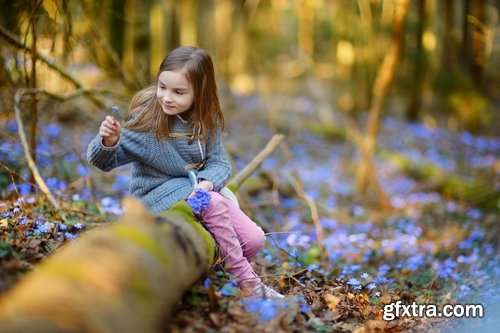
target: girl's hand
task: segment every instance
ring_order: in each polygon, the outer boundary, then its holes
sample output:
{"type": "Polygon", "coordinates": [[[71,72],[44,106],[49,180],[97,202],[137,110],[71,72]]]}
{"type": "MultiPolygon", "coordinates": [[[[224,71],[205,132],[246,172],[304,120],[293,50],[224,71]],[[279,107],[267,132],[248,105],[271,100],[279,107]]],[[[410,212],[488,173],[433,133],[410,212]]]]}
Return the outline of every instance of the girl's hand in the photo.
{"type": "MultiPolygon", "coordinates": [[[[211,182],[207,180],[202,180],[198,185],[196,188],[200,188],[206,191],[207,192],[209,192],[213,190],[213,186],[212,182],[211,182]]],[[[195,191],[192,191],[188,197],[192,197],[195,195],[195,191]]]]}
{"type": "Polygon", "coordinates": [[[107,147],[111,147],[117,143],[119,139],[121,130],[121,126],[119,122],[113,117],[108,115],[101,124],[99,131],[99,135],[101,136],[103,145],[107,147]]]}

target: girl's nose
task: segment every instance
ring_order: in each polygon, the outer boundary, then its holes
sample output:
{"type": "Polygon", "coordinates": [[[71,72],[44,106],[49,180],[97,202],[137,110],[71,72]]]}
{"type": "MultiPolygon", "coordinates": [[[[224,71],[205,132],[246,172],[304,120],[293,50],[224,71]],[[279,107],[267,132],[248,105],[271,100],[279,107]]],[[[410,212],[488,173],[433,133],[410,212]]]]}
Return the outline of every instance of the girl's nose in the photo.
{"type": "Polygon", "coordinates": [[[172,101],[171,94],[167,93],[165,93],[163,97],[164,100],[170,102],[172,101]]]}

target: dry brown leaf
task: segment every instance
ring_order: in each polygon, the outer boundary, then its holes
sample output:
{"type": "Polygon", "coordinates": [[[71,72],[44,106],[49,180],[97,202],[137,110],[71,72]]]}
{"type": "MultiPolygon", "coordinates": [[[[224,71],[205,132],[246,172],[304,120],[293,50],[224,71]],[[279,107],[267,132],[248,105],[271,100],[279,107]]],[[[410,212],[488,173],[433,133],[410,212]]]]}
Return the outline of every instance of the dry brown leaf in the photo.
{"type": "Polygon", "coordinates": [[[383,293],[380,297],[380,299],[379,299],[382,304],[387,304],[391,303],[392,299],[391,295],[388,293],[383,293]]]}
{"type": "Polygon", "coordinates": [[[212,312],[212,313],[209,314],[209,318],[214,325],[218,327],[222,327],[220,317],[218,314],[212,312]]]}
{"type": "Polygon", "coordinates": [[[375,333],[384,332],[387,326],[387,322],[383,320],[369,320],[364,323],[364,324],[357,326],[353,333],[375,333]]]}
{"type": "Polygon", "coordinates": [[[337,306],[340,302],[344,300],[345,296],[334,295],[327,293],[329,294],[325,294],[323,297],[330,311],[334,312],[338,312],[337,306]]]}

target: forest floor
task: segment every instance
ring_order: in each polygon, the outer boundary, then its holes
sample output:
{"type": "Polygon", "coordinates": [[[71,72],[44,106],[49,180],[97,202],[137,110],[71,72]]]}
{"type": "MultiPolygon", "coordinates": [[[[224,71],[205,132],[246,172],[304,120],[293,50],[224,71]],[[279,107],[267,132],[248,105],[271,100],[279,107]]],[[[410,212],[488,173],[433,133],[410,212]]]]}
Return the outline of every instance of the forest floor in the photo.
{"type": "MultiPolygon", "coordinates": [[[[257,97],[233,97],[227,116],[230,126],[225,144],[236,170],[241,169],[265,144],[276,128],[287,135],[285,141],[244,184],[238,193],[242,207],[268,234],[267,245],[252,263],[266,283],[286,295],[284,300],[267,300],[241,297],[232,278],[222,270],[212,270],[206,278],[186,293],[173,317],[163,328],[164,332],[388,332],[411,331],[457,332],[491,332],[499,326],[500,276],[499,243],[500,137],[482,137],[417,123],[410,124],[388,117],[383,119],[376,158],[377,175],[394,208],[391,212],[382,212],[355,193],[354,174],[358,159],[355,148],[339,134],[326,136],[312,133],[305,125],[315,119],[313,103],[305,98],[290,99],[278,121],[269,126],[263,113],[265,106],[257,97]],[[483,304],[485,313],[483,318],[442,318],[399,316],[384,319],[384,305],[398,301],[408,304],[483,304]],[[317,221],[311,209],[319,211],[317,221]],[[303,190],[302,196],[297,193],[297,186],[303,190]]],[[[0,207],[0,292],[5,292],[44,258],[93,227],[113,223],[122,212],[119,199],[127,193],[130,176],[128,167],[104,174],[93,169],[85,162],[86,145],[97,130],[98,119],[85,130],[65,127],[53,122],[39,125],[38,164],[50,188],[61,200],[61,211],[54,212],[42,196],[30,192],[24,157],[17,135],[17,127],[13,119],[2,119],[0,149],[2,198],[0,207]],[[20,176],[15,170],[25,170],[20,176]]]]}

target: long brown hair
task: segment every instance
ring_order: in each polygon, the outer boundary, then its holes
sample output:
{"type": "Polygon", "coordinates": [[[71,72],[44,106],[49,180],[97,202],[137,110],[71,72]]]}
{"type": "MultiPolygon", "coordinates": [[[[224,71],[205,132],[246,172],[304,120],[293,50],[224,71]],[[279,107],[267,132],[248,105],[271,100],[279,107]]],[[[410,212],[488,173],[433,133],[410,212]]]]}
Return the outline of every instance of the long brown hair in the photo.
{"type": "MultiPolygon", "coordinates": [[[[185,46],[174,49],[161,63],[157,77],[157,84],[159,75],[164,71],[173,71],[183,73],[191,85],[194,91],[194,101],[190,111],[187,111],[190,115],[188,120],[194,135],[200,133],[207,142],[217,130],[224,130],[224,117],[220,105],[216,83],[213,63],[211,57],[205,50],[191,46],[185,46]]],[[[140,90],[132,100],[129,109],[130,113],[139,112],[138,116],[130,120],[125,127],[131,130],[140,131],[155,131],[158,138],[163,139],[169,136],[173,117],[164,113],[156,97],[157,85],[140,90]]]]}

